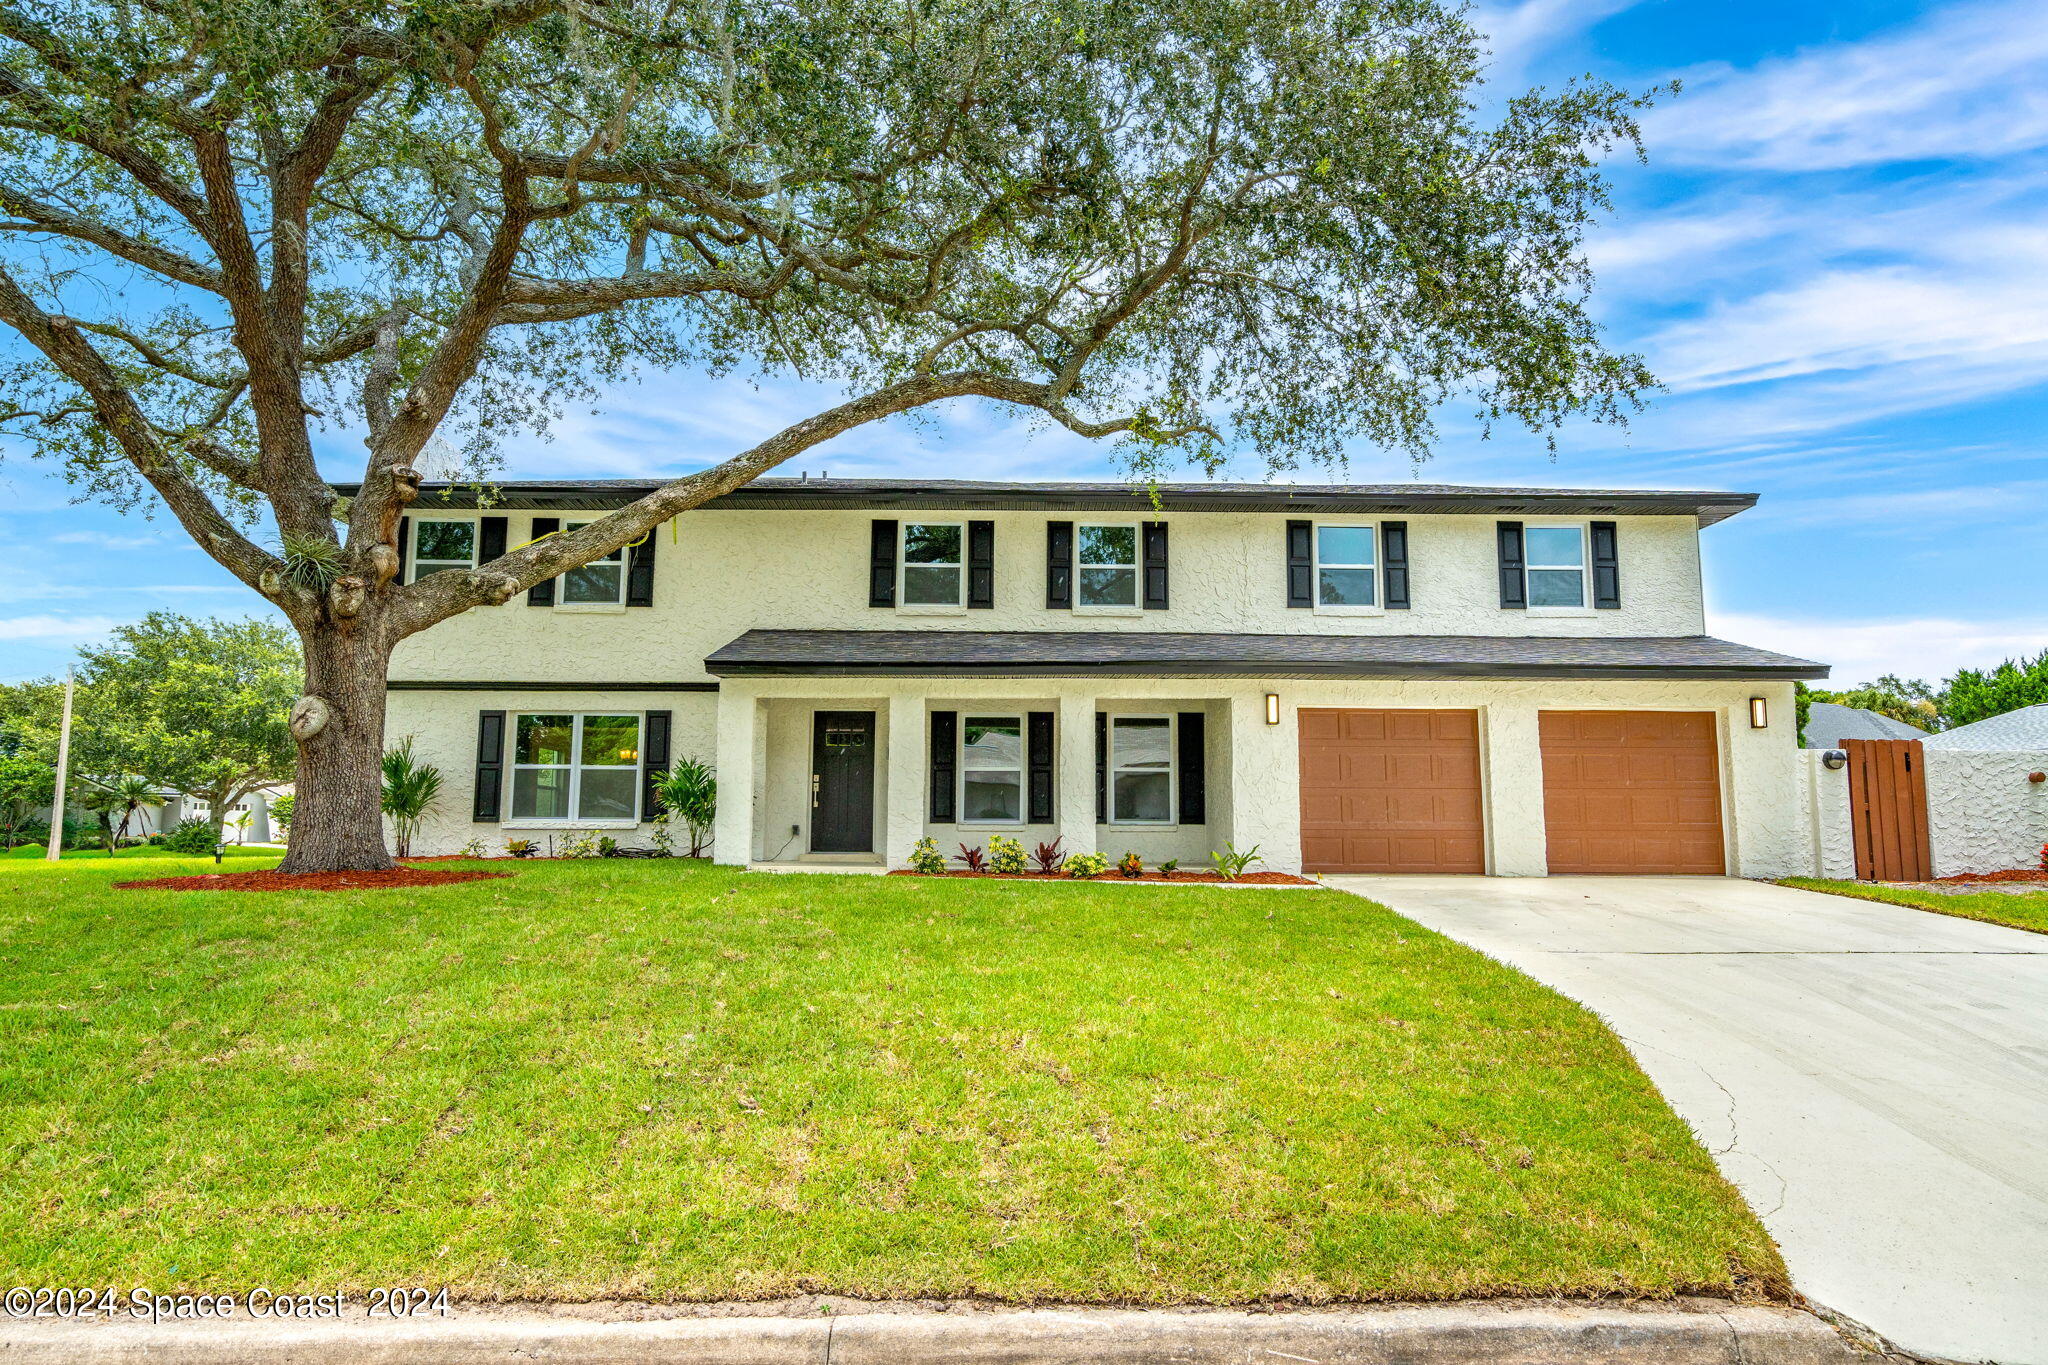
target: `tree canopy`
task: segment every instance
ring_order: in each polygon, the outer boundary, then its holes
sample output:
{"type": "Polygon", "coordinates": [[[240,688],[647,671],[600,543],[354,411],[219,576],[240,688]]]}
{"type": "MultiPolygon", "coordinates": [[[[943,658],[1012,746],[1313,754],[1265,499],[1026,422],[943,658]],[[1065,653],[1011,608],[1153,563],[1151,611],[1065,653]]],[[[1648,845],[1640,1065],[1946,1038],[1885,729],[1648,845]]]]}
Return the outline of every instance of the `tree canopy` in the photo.
{"type": "MultiPolygon", "coordinates": [[[[1336,457],[1355,441],[1425,455],[1445,404],[1546,433],[1575,413],[1619,421],[1651,381],[1639,360],[1606,349],[1590,314],[1582,232],[1607,201],[1598,161],[1635,145],[1640,96],[1593,82],[1477,106],[1482,40],[1447,0],[724,0],[149,0],[0,0],[0,317],[17,341],[0,363],[0,422],[91,493],[123,503],[154,495],[208,553],[282,610],[307,644],[308,685],[337,721],[303,731],[300,859],[329,843],[325,809],[376,777],[385,661],[399,638],[577,566],[857,425],[955,398],[989,399],[1121,447],[1138,474],[1242,451],[1277,469],[1336,457]],[[395,532],[430,440],[464,451],[481,478],[504,439],[622,374],[675,366],[821,379],[845,398],[595,521],[464,571],[399,582],[395,532]],[[368,447],[352,498],[339,499],[315,457],[354,438],[368,447]]],[[[373,837],[375,810],[349,806],[360,840],[373,837]]]]}

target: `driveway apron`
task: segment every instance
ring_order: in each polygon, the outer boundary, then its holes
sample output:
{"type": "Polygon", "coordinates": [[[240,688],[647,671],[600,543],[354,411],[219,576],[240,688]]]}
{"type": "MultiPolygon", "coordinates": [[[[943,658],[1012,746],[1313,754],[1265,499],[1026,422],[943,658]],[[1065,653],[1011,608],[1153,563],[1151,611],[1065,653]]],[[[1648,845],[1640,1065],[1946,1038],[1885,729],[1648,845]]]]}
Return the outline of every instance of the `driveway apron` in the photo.
{"type": "Polygon", "coordinates": [[[1801,1293],[1919,1354],[1958,1361],[2048,1365],[2048,936],[1921,911],[1726,878],[1331,876],[1329,884],[1365,896],[1521,970],[1602,1015],[1754,1207],[1781,1246],[1801,1293]]]}

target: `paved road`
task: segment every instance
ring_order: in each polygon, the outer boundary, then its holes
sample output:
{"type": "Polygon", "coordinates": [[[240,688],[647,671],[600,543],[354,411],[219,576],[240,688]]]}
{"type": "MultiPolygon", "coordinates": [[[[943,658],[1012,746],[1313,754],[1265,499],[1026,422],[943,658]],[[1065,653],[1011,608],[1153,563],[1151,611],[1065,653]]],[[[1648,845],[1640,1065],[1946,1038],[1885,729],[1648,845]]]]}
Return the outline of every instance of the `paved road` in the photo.
{"type": "Polygon", "coordinates": [[[1961,1361],[2048,1365],[2048,937],[1930,913],[1725,878],[1358,877],[1328,878],[1515,966],[1602,1014],[1751,1202],[1780,1244],[1799,1288],[1811,1299],[1855,1318],[1915,1353],[1961,1361]]]}

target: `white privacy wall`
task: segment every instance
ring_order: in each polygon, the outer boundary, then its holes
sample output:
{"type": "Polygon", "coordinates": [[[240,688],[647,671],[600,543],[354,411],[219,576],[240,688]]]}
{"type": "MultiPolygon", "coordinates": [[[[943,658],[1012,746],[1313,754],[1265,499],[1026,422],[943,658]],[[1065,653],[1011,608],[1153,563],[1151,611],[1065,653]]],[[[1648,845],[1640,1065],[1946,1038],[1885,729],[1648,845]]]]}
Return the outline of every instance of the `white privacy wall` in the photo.
{"type": "MultiPolygon", "coordinates": [[[[1993,752],[1923,749],[1921,753],[1927,792],[1929,839],[1935,877],[2039,867],[2042,845],[2048,842],[2048,782],[2030,782],[2031,773],[2048,773],[2048,752],[1993,752]]],[[[1831,771],[1823,767],[1823,750],[1804,750],[1803,813],[1813,876],[1852,880],[1856,875],[1847,768],[1831,771]]]]}
{"type": "Polygon", "coordinates": [[[2048,771],[2048,752],[1999,752],[1923,749],[1927,785],[1929,834],[1935,876],[2039,867],[2042,845],[2048,841],[2048,783],[2029,782],[2029,774],[2048,771]]]}

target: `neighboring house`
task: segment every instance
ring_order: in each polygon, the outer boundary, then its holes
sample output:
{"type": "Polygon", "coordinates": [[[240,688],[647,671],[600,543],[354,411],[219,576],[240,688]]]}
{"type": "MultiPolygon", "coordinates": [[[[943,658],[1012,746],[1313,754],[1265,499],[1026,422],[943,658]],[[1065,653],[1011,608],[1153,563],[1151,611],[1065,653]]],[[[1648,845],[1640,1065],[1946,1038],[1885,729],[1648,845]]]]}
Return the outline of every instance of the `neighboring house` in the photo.
{"type": "MultiPolygon", "coordinates": [[[[250,817],[248,826],[239,829],[230,823],[224,824],[223,833],[228,842],[256,844],[273,842],[274,831],[269,813],[270,799],[294,790],[288,784],[274,788],[253,792],[231,807],[226,818],[231,821],[236,814],[247,812],[250,817]]],[[[211,820],[212,804],[204,799],[176,793],[168,793],[165,805],[158,814],[158,824],[167,831],[186,819],[211,820]]]]}
{"type": "Polygon", "coordinates": [[[2001,714],[1929,736],[1924,741],[1926,747],[1936,749],[1999,752],[2033,752],[2048,751],[2048,704],[2040,704],[2001,714]]]}
{"type": "MultiPolygon", "coordinates": [[[[649,775],[682,755],[715,761],[721,788],[714,855],[721,863],[902,862],[926,834],[948,852],[1001,835],[1193,865],[1233,842],[1278,869],[1530,873],[1565,871],[1775,874],[1809,867],[1792,681],[1825,677],[1824,666],[1705,636],[1698,533],[1756,501],[1735,493],[1343,485],[1161,485],[1055,484],[765,479],[681,516],[626,551],[405,640],[392,663],[387,735],[411,735],[447,785],[416,846],[431,851],[593,830],[645,842],[649,775]]],[[[429,485],[403,525],[403,573],[459,572],[533,538],[598,517],[650,490],[643,482],[505,483],[479,513],[472,489],[429,485]]]]}
{"type": "Polygon", "coordinates": [[[1926,732],[1909,724],[1870,710],[1826,702],[1810,702],[1808,719],[1804,731],[1806,749],[1831,749],[1840,747],[1846,740],[1926,739],[1926,732]]]}

